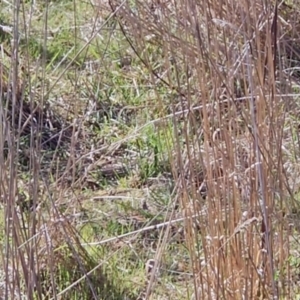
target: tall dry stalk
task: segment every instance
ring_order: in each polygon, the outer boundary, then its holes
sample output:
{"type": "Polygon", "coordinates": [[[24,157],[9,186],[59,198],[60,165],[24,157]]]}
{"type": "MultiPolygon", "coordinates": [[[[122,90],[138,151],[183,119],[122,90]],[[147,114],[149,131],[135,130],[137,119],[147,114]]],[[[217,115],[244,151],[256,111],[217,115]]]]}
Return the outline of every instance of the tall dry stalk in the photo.
{"type": "MultiPolygon", "coordinates": [[[[42,89],[40,97],[36,99],[33,90],[37,90],[36,86],[31,85],[31,75],[38,75],[33,73],[29,53],[29,49],[25,47],[26,62],[20,60],[20,26],[29,46],[28,41],[31,29],[31,18],[22,14],[25,10],[20,1],[15,1],[13,10],[14,16],[12,53],[4,53],[9,56],[11,69],[5,69],[1,61],[1,77],[0,86],[1,90],[0,113],[1,122],[0,141],[0,197],[4,204],[4,214],[5,226],[4,231],[5,243],[2,250],[2,263],[4,270],[1,276],[5,282],[5,288],[1,292],[5,299],[44,299],[46,286],[42,287],[43,275],[53,297],[57,300],[57,271],[61,257],[55,256],[54,251],[55,244],[68,243],[75,260],[84,275],[86,272],[82,262],[85,251],[75,246],[79,242],[73,227],[60,214],[56,206],[55,200],[50,196],[49,183],[41,174],[41,163],[43,159],[41,148],[45,142],[42,138],[45,122],[44,110],[39,108],[46,106],[44,95],[47,95],[45,79],[47,39],[47,6],[45,10],[44,47],[42,62],[42,89]],[[28,129],[29,143],[27,172],[20,172],[20,153],[25,153],[22,137],[28,129]],[[22,195],[24,190],[29,192],[28,199],[22,195]],[[46,203],[44,211],[39,208],[46,203]]],[[[56,194],[58,199],[65,190],[56,191],[52,189],[51,193],[56,194]]],[[[91,289],[91,294],[96,297],[88,277],[86,282],[91,289]]],[[[58,141],[55,152],[60,148],[60,142],[58,141]]],[[[75,133],[69,138],[74,140],[75,133]]],[[[75,160],[71,156],[69,160],[75,160]]]]}
{"type": "MultiPolygon", "coordinates": [[[[39,284],[37,272],[38,268],[37,253],[35,237],[37,232],[36,222],[37,216],[34,208],[28,216],[28,220],[24,220],[24,216],[20,215],[19,205],[20,197],[19,191],[20,185],[20,179],[17,171],[19,158],[20,149],[22,149],[21,139],[22,127],[24,93],[25,91],[21,82],[21,75],[19,55],[19,41],[20,37],[19,26],[22,21],[21,4],[16,0],[14,11],[13,42],[10,55],[11,63],[11,69],[5,74],[1,74],[1,102],[0,106],[2,122],[1,135],[1,176],[0,180],[1,184],[1,198],[4,203],[5,237],[5,243],[3,249],[3,259],[5,282],[5,291],[3,292],[5,299],[12,299],[24,297],[27,299],[34,299],[34,295],[38,295],[41,299],[41,288],[39,284]],[[4,152],[7,157],[3,158],[4,152]]],[[[35,208],[37,203],[39,162],[39,137],[32,132],[31,136],[30,159],[31,178],[29,181],[32,186],[33,205],[35,208]]],[[[34,119],[29,117],[27,121],[34,129],[34,119]]],[[[25,79],[30,81],[30,78],[25,79]]]]}

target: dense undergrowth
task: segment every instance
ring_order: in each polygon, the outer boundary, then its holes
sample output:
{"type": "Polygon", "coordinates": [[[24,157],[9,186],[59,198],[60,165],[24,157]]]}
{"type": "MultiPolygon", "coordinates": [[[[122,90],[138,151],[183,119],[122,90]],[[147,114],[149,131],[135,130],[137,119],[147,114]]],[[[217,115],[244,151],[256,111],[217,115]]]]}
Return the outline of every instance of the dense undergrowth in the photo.
{"type": "Polygon", "coordinates": [[[44,2],[1,2],[0,25],[1,58],[0,63],[0,180],[2,257],[0,271],[0,297],[4,299],[283,299],[296,299],[299,295],[299,174],[299,49],[299,1],[283,2],[237,1],[108,1],[88,2],[63,0],[44,2]]]}

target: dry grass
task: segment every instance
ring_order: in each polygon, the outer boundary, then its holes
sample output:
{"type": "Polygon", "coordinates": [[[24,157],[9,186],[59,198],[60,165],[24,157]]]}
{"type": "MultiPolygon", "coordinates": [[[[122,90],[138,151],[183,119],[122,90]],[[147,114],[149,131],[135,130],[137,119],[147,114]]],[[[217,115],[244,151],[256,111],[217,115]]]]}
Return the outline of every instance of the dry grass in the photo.
{"type": "Polygon", "coordinates": [[[198,3],[192,0],[187,3],[166,1],[153,4],[135,3],[135,11],[128,4],[114,3],[123,7],[118,14],[122,28],[132,47],[141,60],[153,72],[153,84],[169,86],[175,93],[176,97],[172,101],[175,146],[173,160],[173,170],[178,175],[176,195],[185,218],[186,242],[189,249],[191,267],[194,275],[195,299],[294,298],[298,292],[289,284],[291,273],[287,265],[295,245],[289,245],[291,233],[289,216],[295,203],[299,185],[294,183],[292,188],[290,177],[298,177],[297,171],[291,172],[289,166],[298,164],[293,158],[298,156],[295,146],[295,136],[291,137],[293,126],[290,121],[297,117],[298,105],[295,87],[298,81],[297,72],[291,70],[291,64],[295,65],[295,55],[298,51],[298,41],[295,32],[298,25],[293,20],[298,13],[293,3],[290,8],[282,4],[278,7],[272,2],[266,7],[258,1],[235,3],[229,1],[198,3]],[[141,51],[151,42],[160,50],[156,61],[164,61],[163,67],[158,72],[150,63],[149,53],[141,51]],[[205,191],[205,201],[201,195],[199,188],[205,191]],[[206,214],[201,213],[205,206],[206,214]]]}
{"type": "MultiPolygon", "coordinates": [[[[11,34],[16,41],[20,29],[25,35],[23,43],[14,43],[1,64],[1,78],[0,195],[3,202],[3,233],[1,296],[7,299],[292,299],[299,297],[298,278],[299,255],[297,249],[298,244],[299,186],[299,72],[298,4],[296,0],[289,5],[274,1],[264,4],[259,1],[111,1],[92,4],[74,2],[72,7],[65,3],[47,3],[43,22],[33,14],[26,18],[10,7],[17,21],[11,34]],[[42,22],[41,40],[30,40],[32,28],[40,28],[42,22]],[[71,31],[70,36],[66,28],[53,30],[59,21],[71,31]],[[68,17],[56,17],[61,10],[67,11],[68,17]],[[88,8],[90,16],[81,13],[88,8]]],[[[33,7],[24,5],[21,10],[28,12],[33,7]]]]}

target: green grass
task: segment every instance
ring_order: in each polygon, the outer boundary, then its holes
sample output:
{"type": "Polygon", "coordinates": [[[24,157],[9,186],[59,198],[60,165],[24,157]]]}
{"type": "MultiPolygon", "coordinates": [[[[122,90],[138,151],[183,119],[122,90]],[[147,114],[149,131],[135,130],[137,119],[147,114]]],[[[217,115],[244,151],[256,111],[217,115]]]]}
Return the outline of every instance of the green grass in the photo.
{"type": "MultiPolygon", "coordinates": [[[[170,172],[168,157],[172,144],[172,123],[167,123],[164,131],[151,124],[135,133],[136,129],[153,120],[163,116],[149,80],[149,72],[133,54],[120,31],[111,31],[112,26],[117,26],[116,22],[103,23],[108,14],[97,19],[97,14],[88,2],[54,1],[47,5],[37,2],[33,6],[28,2],[22,3],[22,11],[27,16],[31,10],[32,16],[25,33],[24,23],[21,17],[19,26],[21,34],[20,49],[20,62],[22,66],[26,85],[30,84],[40,98],[44,94],[54,113],[60,115],[62,119],[72,121],[74,117],[79,119],[87,139],[83,141],[81,146],[88,152],[92,144],[96,149],[103,148],[100,154],[96,154],[93,160],[99,162],[88,172],[89,179],[97,187],[91,188],[84,180],[72,191],[56,185],[56,174],[41,179],[52,183],[39,196],[43,218],[39,217],[39,224],[46,222],[53,243],[51,252],[53,261],[49,261],[45,256],[37,254],[37,258],[43,266],[39,271],[41,294],[35,293],[35,299],[52,297],[62,292],[63,299],[91,299],[96,294],[99,299],[136,299],[145,285],[146,275],[144,270],[146,261],[154,256],[159,230],[143,233],[143,227],[151,224],[153,219],[156,223],[164,221],[166,210],[162,208],[169,204],[168,187],[154,179],[170,172]],[[69,232],[71,240],[64,240],[65,232],[61,229],[51,230],[53,214],[50,209],[54,204],[62,218],[72,218],[66,228],[75,228],[74,233],[69,232]],[[129,169],[126,175],[105,176],[100,167],[106,163],[125,163],[129,169]],[[76,243],[88,244],[125,234],[140,229],[140,233],[126,239],[118,240],[97,246],[86,246],[81,249],[77,249],[76,243]],[[83,271],[88,272],[96,268],[89,276],[90,283],[83,277],[83,271]],[[120,144],[120,149],[113,149],[123,138],[128,140],[120,144]],[[149,210],[142,209],[144,201],[149,210]],[[94,201],[100,194],[103,199],[94,201]],[[76,241],[71,237],[76,232],[76,241]],[[94,292],[89,287],[89,283],[93,286],[94,292]],[[103,25],[103,30],[96,29],[103,25]],[[132,58],[126,62],[128,55],[132,58]],[[84,47],[81,53],[77,52],[84,47]],[[95,37],[90,39],[98,31],[95,37]]],[[[33,177],[27,157],[27,167],[17,175],[24,178],[19,191],[22,212],[30,218],[28,211],[32,202],[29,186],[33,177]],[[25,206],[23,201],[31,203],[25,206]]],[[[157,290],[159,297],[167,297],[185,289],[186,284],[176,280],[179,274],[165,271],[164,278],[157,290]]],[[[175,242],[166,253],[164,258],[166,270],[174,267],[181,257],[186,255],[186,249],[175,242]]],[[[13,28],[12,8],[2,2],[1,22],[13,28]]],[[[1,37],[7,51],[11,52],[10,45],[13,36],[4,33],[1,37]]],[[[157,52],[148,47],[149,60],[157,60],[157,52]]],[[[30,136],[24,136],[21,149],[30,146],[30,136]]],[[[25,292],[26,288],[23,281],[19,293],[25,292]]],[[[45,242],[39,241],[39,247],[44,248],[45,242]]],[[[54,165],[63,163],[61,157],[54,165]]],[[[164,97],[166,91],[162,89],[161,94],[164,97]]],[[[82,168],[88,164],[83,162],[82,168]]]]}

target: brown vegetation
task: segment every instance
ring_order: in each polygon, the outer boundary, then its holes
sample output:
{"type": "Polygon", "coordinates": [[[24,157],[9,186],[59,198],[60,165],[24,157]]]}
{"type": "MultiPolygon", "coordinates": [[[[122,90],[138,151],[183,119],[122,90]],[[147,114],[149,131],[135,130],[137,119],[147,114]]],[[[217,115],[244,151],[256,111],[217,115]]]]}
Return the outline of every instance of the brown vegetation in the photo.
{"type": "MultiPolygon", "coordinates": [[[[32,93],[30,77],[20,83],[0,63],[1,81],[1,118],[7,126],[0,135],[4,156],[0,155],[0,196],[5,205],[4,228],[5,253],[3,263],[6,284],[3,295],[19,298],[22,290],[28,299],[69,299],[87,290],[84,299],[126,299],[133,299],[138,295],[144,299],[180,299],[183,294],[190,299],[294,299],[299,296],[299,255],[298,251],[300,171],[299,165],[299,87],[300,41],[298,35],[299,3],[295,0],[291,4],[275,1],[212,1],[181,0],[167,1],[124,1],[110,0],[104,4],[101,0],[93,5],[103,24],[113,21],[110,40],[118,27],[129,49],[121,54],[118,72],[125,78],[130,78],[136,95],[145,95],[142,104],[128,103],[116,104],[113,87],[106,98],[97,98],[97,93],[106,87],[105,76],[111,76],[105,63],[105,52],[91,74],[85,73],[80,86],[76,67],[77,59],[97,36],[94,27],[92,36],[54,80],[55,84],[46,90],[45,77],[40,92],[32,93]],[[128,231],[104,237],[95,233],[98,240],[85,242],[78,225],[98,223],[96,227],[108,226],[113,218],[101,209],[111,200],[119,196],[142,199],[139,207],[131,210],[123,205],[127,215],[121,216],[118,205],[114,206],[119,224],[125,221],[128,231]],[[118,276],[111,278],[107,275],[109,257],[97,262],[99,253],[108,249],[111,257],[123,248],[131,249],[133,253],[124,266],[115,268],[130,276],[133,261],[139,259],[146,261],[146,285],[142,279],[128,288],[118,289],[118,276]],[[187,246],[188,260],[178,262],[180,272],[186,276],[180,290],[160,297],[156,291],[163,284],[159,277],[163,262],[169,260],[168,251],[178,252],[176,244],[187,246]],[[64,73],[74,67],[75,89],[68,104],[72,109],[50,105],[50,92],[57,86],[64,73]],[[169,179],[173,183],[163,191],[171,190],[169,203],[153,209],[142,193],[167,184],[169,179]],[[149,124],[154,126],[157,142],[150,151],[141,148],[140,134],[149,124]],[[25,185],[30,192],[30,205],[19,209],[20,199],[21,174],[28,172],[25,185]],[[101,189],[107,180],[116,190],[84,199],[83,191],[101,189]],[[155,170],[151,173],[149,165],[143,169],[138,164],[138,156],[152,162],[155,170]],[[158,162],[160,141],[168,157],[158,162]],[[103,125],[110,118],[115,121],[108,133],[103,125]],[[88,82],[91,76],[97,84],[94,92],[88,82]],[[86,221],[87,208],[91,204],[90,220],[86,221]],[[13,86],[18,87],[15,95],[9,93],[13,86]],[[91,116],[95,110],[98,114],[95,122],[91,116]],[[145,248],[155,257],[148,259],[145,248]],[[130,287],[140,285],[138,293],[130,287]],[[147,90],[140,93],[141,86],[147,86],[147,90]],[[103,6],[109,14],[105,20],[103,6]],[[149,121],[142,120],[146,111],[149,121]],[[147,223],[147,217],[153,213],[153,218],[147,223]],[[25,162],[19,158],[26,152],[25,162]],[[138,189],[139,197],[132,196],[138,189]],[[122,125],[115,130],[114,124],[122,125]]],[[[19,68],[12,57],[11,73],[16,75],[19,68]]]]}
{"type": "MultiPolygon", "coordinates": [[[[289,154],[298,155],[292,150],[295,140],[289,135],[299,128],[290,122],[299,110],[298,98],[294,95],[299,83],[296,68],[300,61],[296,56],[298,45],[296,3],[289,6],[272,1],[265,4],[259,1],[218,1],[185,1],[136,2],[134,9],[127,3],[109,1],[115,11],[123,31],[133,50],[147,68],[151,69],[155,82],[173,90],[177,97],[171,101],[171,106],[179,108],[174,114],[174,137],[176,146],[173,169],[177,169],[177,198],[185,217],[186,241],[190,251],[195,287],[194,299],[258,299],[293,298],[296,292],[288,280],[287,263],[291,254],[287,245],[290,241],[289,220],[299,187],[298,183],[291,188],[289,177],[299,177],[299,172],[289,170],[293,160],[289,154]],[[147,43],[153,43],[157,50],[157,61],[164,61],[158,72],[149,64],[150,57],[143,49],[147,43]],[[195,184],[195,165],[199,165],[203,175],[200,183],[195,184]],[[198,189],[204,183],[207,192],[204,203],[198,189]],[[194,117],[200,108],[201,119],[194,117]],[[180,120],[176,115],[184,116],[180,120]],[[178,127],[184,128],[178,133],[178,127]]],[[[293,220],[294,227],[298,221],[293,220]]]]}

